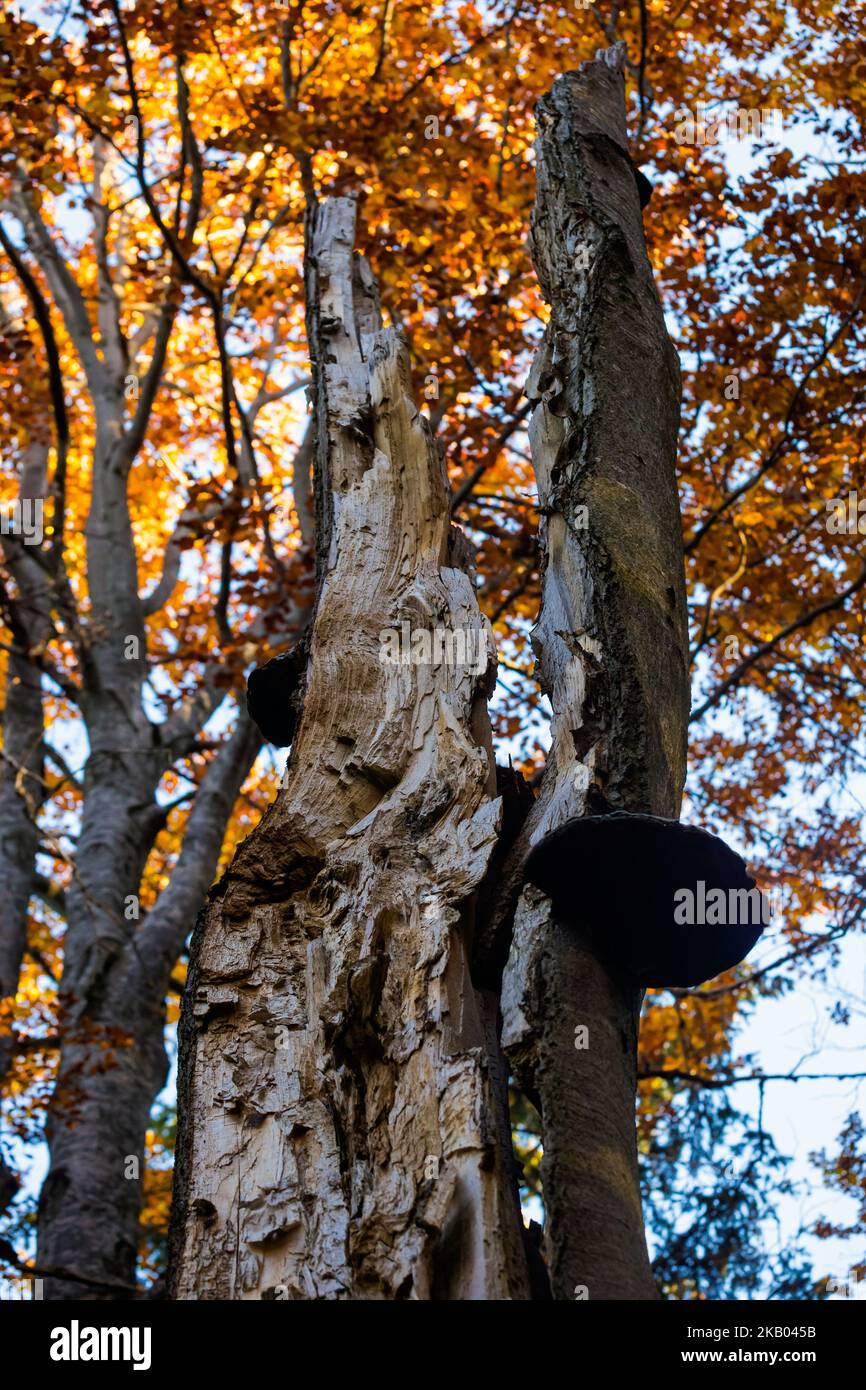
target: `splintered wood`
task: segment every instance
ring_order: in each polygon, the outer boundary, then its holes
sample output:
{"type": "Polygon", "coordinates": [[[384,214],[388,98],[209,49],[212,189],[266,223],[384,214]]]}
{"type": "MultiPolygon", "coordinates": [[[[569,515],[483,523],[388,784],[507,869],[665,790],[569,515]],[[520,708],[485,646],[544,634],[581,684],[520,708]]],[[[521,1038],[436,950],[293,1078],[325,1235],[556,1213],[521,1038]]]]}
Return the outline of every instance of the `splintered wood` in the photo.
{"type": "Polygon", "coordinates": [[[279,799],[237,854],[196,929],[182,1039],[178,1198],[174,1229],[174,1297],[190,1299],[509,1298],[525,1296],[519,1221],[494,1089],[504,1083],[495,1037],[495,1007],[472,986],[468,966],[475,894],[491,859],[500,819],[485,698],[496,668],[491,635],[476,603],[466,548],[451,522],[444,465],[412,398],[408,353],[397,331],[382,328],[370,271],[354,252],[355,202],[344,197],[316,206],[307,235],[308,318],[315,379],[320,578],[301,721],[279,799]],[[392,660],[390,640],[407,622],[411,631],[463,633],[465,652],[483,651],[483,662],[392,660]]]}

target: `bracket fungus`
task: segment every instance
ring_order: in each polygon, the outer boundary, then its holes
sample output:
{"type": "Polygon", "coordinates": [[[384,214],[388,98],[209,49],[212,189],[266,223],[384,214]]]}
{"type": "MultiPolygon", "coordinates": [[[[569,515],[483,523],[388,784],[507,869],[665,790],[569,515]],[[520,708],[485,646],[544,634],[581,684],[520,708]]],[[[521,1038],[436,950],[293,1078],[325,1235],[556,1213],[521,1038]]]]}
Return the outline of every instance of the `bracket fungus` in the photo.
{"type": "Polygon", "coordinates": [[[704,830],[647,814],[617,812],[605,815],[572,818],[544,836],[531,850],[526,862],[525,877],[552,899],[557,920],[585,932],[593,949],[611,967],[643,987],[694,987],[739,964],[754,947],[767,921],[767,903],[740,857],[717,837],[704,830]]]}
{"type": "Polygon", "coordinates": [[[293,739],[297,721],[296,695],[303,675],[304,665],[297,648],[273,658],[250,673],[247,682],[247,708],[249,715],[267,741],[278,747],[288,746],[293,739]]]}
{"type": "Polygon", "coordinates": [[[633,169],[638,192],[641,210],[642,211],[646,208],[652,196],[653,190],[653,184],[641,170],[633,165],[633,169]]]}

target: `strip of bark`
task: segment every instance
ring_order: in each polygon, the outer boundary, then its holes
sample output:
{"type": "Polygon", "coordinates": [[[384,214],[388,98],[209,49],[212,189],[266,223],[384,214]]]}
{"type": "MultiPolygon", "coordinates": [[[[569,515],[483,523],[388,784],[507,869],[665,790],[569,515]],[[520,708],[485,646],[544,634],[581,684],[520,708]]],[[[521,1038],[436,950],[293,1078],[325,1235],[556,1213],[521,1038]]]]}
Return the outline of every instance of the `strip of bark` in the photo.
{"type": "MultiPolygon", "coordinates": [[[[526,389],[535,404],[530,433],[542,518],[543,600],[534,641],[543,684],[553,707],[552,745],[542,789],[503,880],[516,884],[529,846],[571,816],[622,810],[677,816],[684,777],[689,697],[685,595],[675,464],[680,395],[679,372],[645,250],[638,195],[626,139],[622,45],[559,79],[537,107],[537,193],[532,225],[532,254],[551,316],[526,389]]],[[[641,1215],[634,1117],[636,1056],[640,995],[600,964],[580,932],[556,922],[549,899],[527,887],[518,904],[503,992],[504,1046],[525,1089],[537,1099],[543,1113],[546,1244],[555,1298],[645,1299],[655,1297],[641,1215]],[[580,1027],[588,1028],[588,1047],[581,1047],[580,1027]]],[[[605,871],[602,865],[574,864],[575,911],[583,876],[605,871]]]]}

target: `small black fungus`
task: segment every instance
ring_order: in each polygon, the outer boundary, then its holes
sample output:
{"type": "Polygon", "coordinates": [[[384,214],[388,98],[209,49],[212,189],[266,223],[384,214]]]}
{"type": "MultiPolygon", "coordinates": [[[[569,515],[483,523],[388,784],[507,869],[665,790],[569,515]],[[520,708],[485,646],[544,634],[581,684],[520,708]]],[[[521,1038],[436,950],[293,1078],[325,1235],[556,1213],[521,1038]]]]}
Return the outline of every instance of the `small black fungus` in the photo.
{"type": "Polygon", "coordinates": [[[247,711],[267,741],[278,747],[288,746],[293,741],[297,720],[296,695],[303,677],[304,663],[296,650],[276,657],[251,672],[247,681],[247,711]]]}
{"type": "Polygon", "coordinates": [[[653,192],[653,185],[640,169],[633,166],[634,174],[639,196],[641,211],[645,209],[649,202],[653,192]]]}

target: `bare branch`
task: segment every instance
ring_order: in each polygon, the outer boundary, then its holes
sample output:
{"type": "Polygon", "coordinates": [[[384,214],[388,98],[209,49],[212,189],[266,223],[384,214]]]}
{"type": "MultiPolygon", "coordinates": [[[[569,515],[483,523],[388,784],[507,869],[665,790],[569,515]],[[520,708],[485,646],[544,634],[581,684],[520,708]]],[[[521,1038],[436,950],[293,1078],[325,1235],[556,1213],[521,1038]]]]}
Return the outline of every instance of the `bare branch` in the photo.
{"type": "Polygon", "coordinates": [[[723,1089],[729,1086],[750,1082],[755,1082],[761,1085],[767,1082],[776,1081],[795,1082],[799,1081],[832,1080],[846,1081],[866,1079],[866,1072],[832,1073],[755,1073],[717,1077],[705,1076],[674,1068],[664,1068],[655,1070],[639,1071],[638,1082],[655,1079],[664,1079],[677,1080],[711,1089],[723,1089]]]}
{"type": "Polygon", "coordinates": [[[866,564],[864,564],[858,577],[837,596],[822,603],[783,628],[737,665],[733,671],[691,715],[691,722],[695,722],[717,704],[731,688],[738,684],[744,674],[794,632],[805,629],[822,616],[839,609],[851,595],[859,591],[866,582],[866,564]]]}
{"type": "MultiPolygon", "coordinates": [[[[178,310],[178,274],[176,268],[168,292],[160,310],[151,360],[142,384],[138,403],[132,423],[125,436],[124,449],[127,460],[131,462],[142,445],[164,369],[168,346],[178,310]]],[[[203,168],[200,154],[190,126],[188,88],[179,61],[176,67],[177,110],[181,128],[184,157],[181,168],[174,214],[174,236],[179,238],[184,177],[183,173],[188,155],[192,171],[191,192],[183,229],[183,244],[189,247],[200,217],[203,189],[203,168]]],[[[143,147],[144,137],[139,120],[136,127],[140,167],[143,171],[143,147]]]]}
{"type": "Polygon", "coordinates": [[[260,733],[242,708],[234,732],[221,747],[204,774],[187,821],[180,853],[168,883],[150,912],[139,945],[139,952],[149,974],[164,979],[164,989],[176,959],[193,924],[196,913],[213,879],[229,818],[241,788],[254,762],[262,742],[260,733]]]}
{"type": "Polygon", "coordinates": [[[52,492],[54,500],[54,533],[51,547],[56,565],[62,556],[65,513],[65,496],[66,472],[69,442],[69,425],[59,352],[48,305],[30,270],[0,223],[0,244],[13,265],[27,296],[42,337],[48,367],[49,387],[55,424],[55,468],[52,492]]]}
{"type": "Polygon", "coordinates": [[[95,404],[105,397],[105,372],[97,352],[87,308],[81,291],[30,196],[22,185],[8,199],[8,205],[23,227],[27,244],[44,274],[82,364],[95,404]]]}
{"type": "Polygon", "coordinates": [[[519,426],[532,410],[534,402],[527,399],[514,413],[487,450],[483,459],[459,486],[452,499],[452,516],[456,513],[484,474],[495,463],[501,449],[516,431],[519,426]]]}

